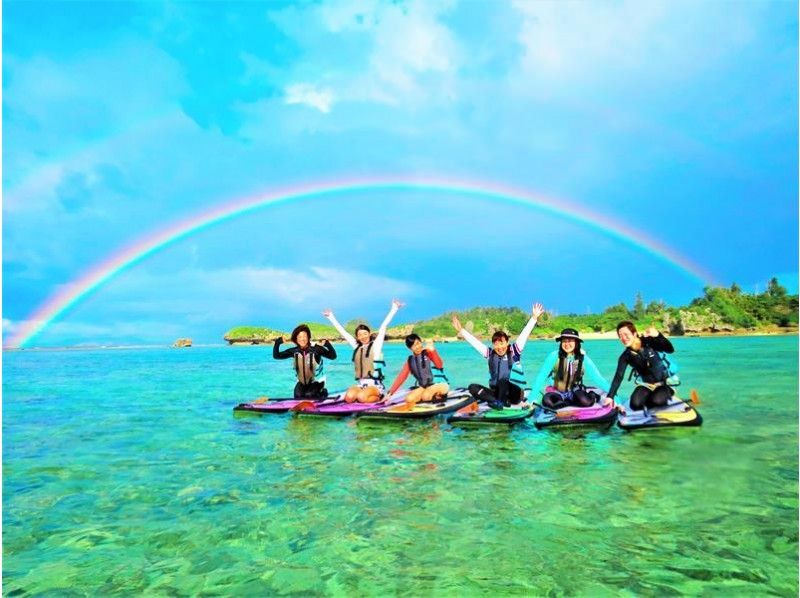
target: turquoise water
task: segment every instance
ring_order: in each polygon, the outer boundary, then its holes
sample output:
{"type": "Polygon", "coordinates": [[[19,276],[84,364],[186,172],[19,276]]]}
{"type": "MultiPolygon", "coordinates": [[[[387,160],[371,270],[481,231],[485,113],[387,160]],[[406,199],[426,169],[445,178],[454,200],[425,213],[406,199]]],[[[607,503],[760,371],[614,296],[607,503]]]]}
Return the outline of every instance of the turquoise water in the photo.
{"type": "MultiPolygon", "coordinates": [[[[293,382],[286,362],[272,362],[270,347],[6,352],[3,357],[3,586],[5,595],[145,593],[152,595],[223,594],[311,595],[607,595],[798,595],[798,337],[676,339],[683,381],[700,392],[704,427],[627,433],[617,429],[583,434],[537,431],[531,427],[456,430],[442,421],[373,423],[271,416],[233,417],[232,407],[240,401],[286,394],[293,382]]],[[[468,345],[439,345],[454,383],[484,379],[486,367],[468,345]]],[[[614,341],[593,341],[586,346],[603,373],[610,378],[621,346],[614,341]]],[[[329,387],[341,387],[349,382],[349,350],[342,348],[339,362],[329,367],[329,387]]],[[[554,343],[532,340],[525,352],[529,378],[554,343]]],[[[385,349],[392,376],[407,353],[401,344],[385,349]]]]}

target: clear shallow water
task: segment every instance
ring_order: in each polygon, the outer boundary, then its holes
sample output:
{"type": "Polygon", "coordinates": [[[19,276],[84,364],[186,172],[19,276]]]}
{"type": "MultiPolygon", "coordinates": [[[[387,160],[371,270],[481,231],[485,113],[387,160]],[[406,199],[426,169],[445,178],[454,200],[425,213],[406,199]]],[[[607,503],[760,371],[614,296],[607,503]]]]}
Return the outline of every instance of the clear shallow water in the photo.
{"type": "MultiPolygon", "coordinates": [[[[232,406],[260,395],[281,396],[292,388],[290,364],[272,361],[269,347],[13,352],[4,353],[3,398],[3,585],[6,596],[49,593],[258,594],[608,595],[733,594],[798,595],[798,337],[761,338],[676,339],[682,380],[700,391],[704,427],[629,433],[617,429],[580,435],[537,431],[531,426],[461,430],[442,422],[364,422],[268,416],[233,417],[232,406]]],[[[460,385],[485,379],[485,366],[468,345],[440,345],[452,381],[460,385]]],[[[608,340],[586,343],[591,356],[610,378],[621,346],[608,340]]],[[[339,361],[328,368],[329,388],[344,387],[350,380],[349,351],[342,346],[339,361]]],[[[555,343],[535,340],[525,349],[528,378],[555,343]]],[[[385,349],[391,376],[407,353],[401,344],[385,349]]]]}

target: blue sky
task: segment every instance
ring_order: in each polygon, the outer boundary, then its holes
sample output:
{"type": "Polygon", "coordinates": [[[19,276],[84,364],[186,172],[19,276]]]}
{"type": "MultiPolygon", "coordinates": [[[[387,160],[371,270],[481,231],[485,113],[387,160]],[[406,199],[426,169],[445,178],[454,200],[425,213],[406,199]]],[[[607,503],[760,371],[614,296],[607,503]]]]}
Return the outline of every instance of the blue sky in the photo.
{"type": "MultiPolygon", "coordinates": [[[[565,200],[611,217],[674,249],[713,274],[716,281],[755,290],[776,274],[796,292],[798,232],[797,6],[790,2],[382,2],[345,0],[333,3],[3,2],[3,334],[6,339],[52,295],[123,248],[163,228],[239,198],[288,186],[363,176],[434,177],[502,184],[565,200]]],[[[289,327],[332,306],[344,320],[359,316],[378,322],[394,295],[408,301],[399,322],[478,305],[528,305],[538,299],[558,313],[596,311],[642,292],[645,298],[682,303],[703,292],[697,279],[591,227],[520,206],[451,195],[383,191],[290,203],[248,214],[190,236],[123,272],[43,330],[32,345],[166,343],[181,335],[213,343],[231,326],[246,324],[289,327]]]]}

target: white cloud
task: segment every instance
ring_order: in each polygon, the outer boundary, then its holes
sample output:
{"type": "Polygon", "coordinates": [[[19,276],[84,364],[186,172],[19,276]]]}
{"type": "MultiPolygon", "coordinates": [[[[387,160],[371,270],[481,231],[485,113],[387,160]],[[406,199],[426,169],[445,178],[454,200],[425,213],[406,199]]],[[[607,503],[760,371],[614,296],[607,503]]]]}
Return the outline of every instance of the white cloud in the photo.
{"type": "MultiPolygon", "coordinates": [[[[454,96],[455,77],[462,62],[462,51],[453,32],[440,20],[455,4],[449,0],[390,3],[368,0],[355,0],[348,2],[328,3],[301,11],[296,6],[270,15],[305,51],[309,61],[298,64],[297,71],[308,79],[307,73],[325,62],[337,65],[325,72],[324,85],[335,90],[336,100],[396,105],[426,101],[448,100],[454,96]],[[305,25],[301,30],[296,27],[299,21],[305,25]],[[334,61],[330,53],[339,51],[334,61]]],[[[307,84],[297,95],[311,101],[302,102],[318,108],[325,103],[313,94],[319,90],[307,84]]]]}
{"type": "Polygon", "coordinates": [[[414,2],[405,7],[386,4],[374,32],[375,50],[370,60],[377,78],[401,91],[418,91],[417,75],[430,72],[442,74],[453,73],[457,70],[458,54],[457,46],[452,32],[438,20],[439,14],[449,8],[450,3],[436,5],[432,3],[414,2]]]}
{"type": "Polygon", "coordinates": [[[344,1],[322,4],[319,8],[319,15],[322,22],[329,31],[336,33],[355,30],[368,30],[374,27],[378,20],[378,16],[382,3],[378,0],[352,0],[348,2],[344,1]]]}
{"type": "Polygon", "coordinates": [[[6,318],[2,318],[2,330],[4,338],[14,335],[20,328],[25,322],[15,322],[6,318]]]}
{"type": "Polygon", "coordinates": [[[289,105],[298,104],[308,105],[324,113],[329,113],[334,100],[332,92],[327,89],[320,89],[311,84],[299,83],[290,85],[285,89],[285,103],[289,105]]]}
{"type": "Polygon", "coordinates": [[[59,62],[43,57],[22,58],[11,54],[4,54],[5,67],[10,75],[3,90],[4,106],[10,116],[4,119],[5,137],[15,141],[4,153],[4,212],[32,212],[52,210],[57,202],[55,189],[70,174],[81,173],[91,185],[96,177],[93,169],[102,163],[123,163],[127,157],[139,157],[142,143],[155,137],[162,138],[183,122],[179,105],[174,98],[186,88],[178,65],[168,55],[146,42],[124,38],[101,53],[85,54],[59,62]]]}
{"type": "Polygon", "coordinates": [[[354,270],[350,270],[313,266],[306,272],[275,268],[260,268],[250,267],[213,273],[209,275],[210,286],[222,289],[230,288],[232,281],[237,281],[250,297],[268,298],[298,306],[311,305],[317,307],[331,305],[352,306],[364,301],[365,289],[372,297],[417,296],[423,293],[423,289],[414,283],[354,270]]]}
{"type": "Polygon", "coordinates": [[[12,338],[24,330],[29,330],[32,328],[41,326],[45,322],[42,320],[12,320],[7,318],[3,318],[2,329],[2,333],[3,347],[6,347],[7,343],[10,343],[12,338]]]}
{"type": "Polygon", "coordinates": [[[578,6],[568,3],[531,2],[522,0],[516,0],[512,5],[521,13],[522,19],[518,40],[524,49],[521,61],[524,70],[547,76],[570,78],[587,72],[600,65],[617,69],[637,64],[645,58],[641,45],[648,40],[657,45],[660,41],[654,27],[663,17],[668,6],[655,2],[625,2],[612,5],[605,3],[582,3],[578,6]]]}
{"type": "Polygon", "coordinates": [[[190,268],[167,274],[156,274],[140,270],[125,273],[91,299],[91,311],[109,308],[128,314],[167,314],[180,318],[192,317],[201,318],[227,317],[240,318],[262,311],[264,306],[278,307],[287,312],[310,312],[313,316],[325,307],[359,308],[377,303],[388,303],[393,297],[416,298],[425,296],[429,291],[416,283],[361,271],[315,266],[300,270],[287,268],[242,266],[209,270],[190,268]]]}
{"type": "MultiPolygon", "coordinates": [[[[34,339],[33,344],[74,344],[89,338],[92,344],[111,342],[169,342],[180,336],[202,336],[206,338],[219,338],[231,326],[245,324],[281,326],[296,317],[322,321],[321,310],[330,307],[347,314],[388,307],[392,298],[415,299],[429,294],[427,289],[413,282],[357,271],[318,266],[301,270],[266,267],[242,267],[207,270],[188,268],[182,271],[156,274],[139,269],[125,273],[73,308],[68,316],[49,325],[34,339]]],[[[4,340],[9,338],[26,322],[14,322],[4,319],[4,340]]]]}
{"type": "Polygon", "coordinates": [[[661,86],[668,80],[684,81],[693,73],[701,72],[720,59],[748,44],[754,36],[754,21],[767,5],[756,3],[738,6],[746,9],[720,14],[720,5],[714,3],[641,1],[627,0],[615,3],[595,2],[534,2],[526,0],[514,0],[512,5],[521,17],[518,40],[523,49],[519,62],[519,72],[512,74],[519,88],[531,88],[541,95],[574,94],[576,87],[606,92],[618,87],[641,86],[651,79],[661,86]]]}
{"type": "Polygon", "coordinates": [[[42,57],[23,58],[12,55],[4,55],[4,65],[12,75],[4,88],[4,105],[19,119],[31,126],[38,125],[33,131],[46,150],[52,150],[47,142],[63,142],[63,138],[86,134],[100,136],[114,130],[121,123],[153,111],[164,111],[164,101],[185,92],[186,86],[178,64],[166,54],[146,41],[123,39],[101,52],[81,55],[58,62],[42,57]]]}
{"type": "MultiPolygon", "coordinates": [[[[318,266],[312,266],[304,270],[247,266],[243,267],[209,270],[188,270],[177,276],[148,276],[148,280],[131,280],[142,292],[146,288],[154,288],[177,299],[183,297],[192,297],[191,301],[197,303],[196,297],[213,300],[223,300],[227,303],[271,302],[296,307],[310,307],[320,309],[328,305],[355,306],[365,301],[365,289],[369,290],[369,301],[373,297],[385,297],[387,301],[394,296],[420,296],[426,291],[414,283],[355,270],[349,270],[318,266]]],[[[134,290],[129,288],[117,291],[129,294],[134,290]]],[[[163,299],[159,298],[157,304],[163,306],[163,299]]]]}

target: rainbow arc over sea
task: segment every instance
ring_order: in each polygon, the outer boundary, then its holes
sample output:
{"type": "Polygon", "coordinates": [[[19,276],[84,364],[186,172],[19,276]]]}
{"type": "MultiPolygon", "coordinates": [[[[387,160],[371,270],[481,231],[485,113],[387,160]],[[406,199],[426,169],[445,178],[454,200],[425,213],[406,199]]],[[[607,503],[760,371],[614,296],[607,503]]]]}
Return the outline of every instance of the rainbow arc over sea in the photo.
{"type": "Polygon", "coordinates": [[[703,285],[713,283],[713,276],[702,267],[660,241],[620,221],[576,203],[495,182],[458,180],[435,177],[391,177],[384,176],[331,180],[269,190],[246,197],[225,201],[212,208],[155,231],[128,245],[95,265],[78,278],[64,285],[33,312],[7,341],[6,348],[23,348],[48,326],[85,298],[124,271],[168,246],[217,224],[281,203],[298,202],[315,198],[333,198],[351,193],[401,191],[430,193],[433,201],[440,197],[467,196],[508,203],[542,211],[580,224],[632,246],[667,264],[703,285]]]}

